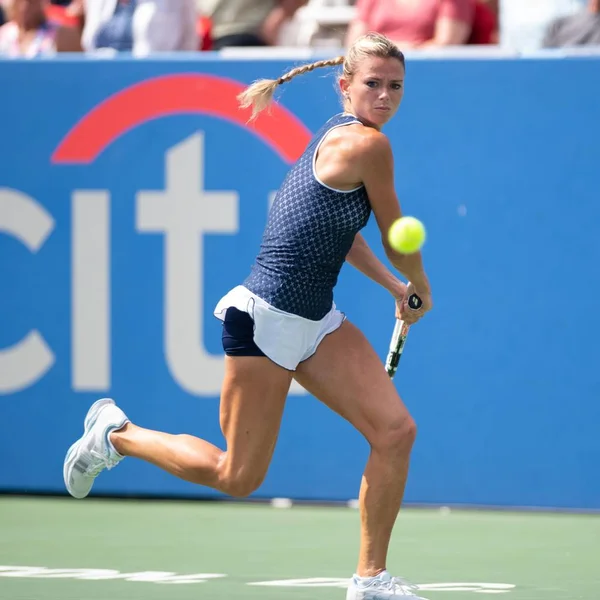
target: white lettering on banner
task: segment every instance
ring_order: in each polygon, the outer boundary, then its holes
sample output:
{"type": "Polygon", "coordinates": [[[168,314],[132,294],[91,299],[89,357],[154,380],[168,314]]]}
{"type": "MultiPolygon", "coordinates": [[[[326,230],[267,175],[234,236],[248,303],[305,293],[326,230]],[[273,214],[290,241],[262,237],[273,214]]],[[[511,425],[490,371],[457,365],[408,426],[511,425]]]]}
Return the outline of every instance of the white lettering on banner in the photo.
{"type": "MultiPolygon", "coordinates": [[[[38,330],[30,330],[25,337],[10,347],[0,349],[0,394],[10,394],[31,386],[42,377],[51,368],[55,361],[55,357],[38,330]]],[[[54,228],[54,220],[47,211],[27,194],[3,187],[0,191],[0,233],[8,234],[18,240],[34,254],[40,249],[54,228]]]]}
{"type": "MultiPolygon", "coordinates": [[[[165,191],[141,190],[136,197],[136,227],[141,233],[164,233],[164,355],[171,375],[184,390],[195,395],[213,397],[219,395],[224,374],[224,356],[209,354],[204,345],[204,234],[236,234],[239,230],[238,194],[234,191],[205,191],[204,186],[204,134],[200,131],[166,151],[165,158],[165,191]]],[[[106,392],[111,388],[111,200],[109,190],[74,190],[71,199],[71,344],[72,390],[106,392]]],[[[55,362],[54,354],[38,331],[34,329],[12,347],[0,348],[0,395],[13,393],[28,387],[43,377],[55,362]]],[[[0,234],[5,233],[18,240],[35,254],[56,226],[52,216],[34,199],[16,190],[0,187],[0,234]]],[[[294,381],[290,389],[292,395],[306,394],[306,390],[294,381]]],[[[269,209],[276,192],[271,192],[268,197],[269,209]]]]}
{"type": "Polygon", "coordinates": [[[108,390],[110,386],[110,196],[106,190],[100,191],[74,191],[72,199],[72,280],[71,284],[72,302],[72,381],[73,389],[79,391],[94,390],[108,390]]]}
{"type": "Polygon", "coordinates": [[[202,290],[203,286],[203,232],[232,234],[238,231],[238,194],[232,191],[208,192],[204,191],[204,135],[197,133],[169,150],[166,155],[166,189],[162,191],[140,191],[137,196],[137,228],[143,232],[164,233],[164,331],[167,363],[172,375],[182,388],[191,393],[212,396],[219,393],[224,373],[224,362],[222,357],[208,354],[203,343],[203,322],[204,306],[202,290]]]}

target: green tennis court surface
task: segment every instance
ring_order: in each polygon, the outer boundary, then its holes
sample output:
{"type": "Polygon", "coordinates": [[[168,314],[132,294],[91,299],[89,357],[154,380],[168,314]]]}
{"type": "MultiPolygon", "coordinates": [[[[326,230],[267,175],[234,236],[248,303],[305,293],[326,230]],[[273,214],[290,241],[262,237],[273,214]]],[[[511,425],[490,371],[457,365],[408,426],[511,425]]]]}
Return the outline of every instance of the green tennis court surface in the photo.
{"type": "MultiPolygon", "coordinates": [[[[6,600],[166,600],[210,599],[344,600],[343,580],[350,576],[356,563],[359,517],[356,509],[297,507],[285,510],[250,504],[133,501],[0,497],[0,598],[6,600]]],[[[491,596],[508,600],[597,600],[600,596],[600,516],[533,513],[475,512],[404,509],[397,524],[388,568],[421,586],[421,595],[431,600],[476,600],[491,596]]]]}

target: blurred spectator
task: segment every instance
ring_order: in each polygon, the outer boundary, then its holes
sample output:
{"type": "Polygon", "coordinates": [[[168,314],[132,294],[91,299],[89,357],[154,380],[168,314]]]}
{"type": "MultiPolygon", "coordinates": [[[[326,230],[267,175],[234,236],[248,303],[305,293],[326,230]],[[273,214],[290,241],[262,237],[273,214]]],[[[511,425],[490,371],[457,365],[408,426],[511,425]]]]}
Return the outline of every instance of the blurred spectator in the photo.
{"type": "Polygon", "coordinates": [[[394,41],[403,49],[467,44],[471,32],[475,9],[474,0],[357,0],[357,17],[349,26],[346,38],[346,45],[352,44],[355,39],[369,31],[376,31],[385,35],[394,41]]]}
{"type": "Polygon", "coordinates": [[[574,14],[587,4],[587,0],[501,0],[499,9],[501,26],[500,35],[502,46],[510,50],[525,52],[538,50],[542,44],[545,33],[549,25],[557,18],[574,14]]]}
{"type": "Polygon", "coordinates": [[[196,30],[199,43],[199,50],[208,51],[213,49],[212,30],[212,24],[210,18],[200,12],[198,12],[196,20],[196,30]]]}
{"type": "Polygon", "coordinates": [[[212,46],[214,50],[230,46],[269,46],[276,45],[283,25],[294,16],[298,8],[306,4],[307,0],[197,0],[197,5],[201,13],[210,19],[211,23],[212,46]]]}
{"type": "Polygon", "coordinates": [[[497,44],[499,40],[498,29],[497,0],[488,1],[478,0],[474,0],[474,12],[471,31],[467,43],[476,45],[491,44],[497,44]]]}
{"type": "Polygon", "coordinates": [[[196,27],[196,14],[195,0],[84,0],[85,10],[85,23],[82,40],[85,51],[106,50],[117,52],[132,52],[138,56],[142,56],[157,52],[182,51],[196,51],[199,45],[196,27]]]}
{"type": "Polygon", "coordinates": [[[58,25],[48,20],[46,13],[46,0],[13,0],[6,6],[8,22],[0,27],[0,54],[16,57],[25,57],[29,58],[61,52],[73,52],[81,50],[80,42],[78,33],[75,29],[58,25]]]}
{"type": "Polygon", "coordinates": [[[83,17],[84,13],[83,0],[52,0],[50,4],[46,7],[46,14],[49,20],[57,24],[78,29],[80,37],[83,29],[83,17]]]}
{"type": "Polygon", "coordinates": [[[490,9],[494,14],[497,19],[499,15],[499,0],[484,0],[484,2],[490,9]]]}
{"type": "Polygon", "coordinates": [[[6,18],[4,12],[4,10],[1,4],[0,5],[0,26],[1,26],[6,22],[6,18]]]}
{"type": "Polygon", "coordinates": [[[542,46],[548,48],[583,46],[596,46],[600,45],[600,0],[588,0],[587,8],[573,15],[557,19],[551,23],[542,42],[542,46]]]}

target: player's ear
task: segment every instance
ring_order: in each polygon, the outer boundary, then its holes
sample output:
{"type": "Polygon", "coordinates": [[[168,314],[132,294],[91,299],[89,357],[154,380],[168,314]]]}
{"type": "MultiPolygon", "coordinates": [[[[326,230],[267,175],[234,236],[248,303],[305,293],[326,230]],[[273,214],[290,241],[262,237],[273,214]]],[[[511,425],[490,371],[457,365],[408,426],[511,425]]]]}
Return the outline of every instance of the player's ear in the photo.
{"type": "Polygon", "coordinates": [[[349,94],[349,81],[343,77],[342,76],[339,80],[339,85],[342,96],[342,97],[346,98],[349,94]]]}

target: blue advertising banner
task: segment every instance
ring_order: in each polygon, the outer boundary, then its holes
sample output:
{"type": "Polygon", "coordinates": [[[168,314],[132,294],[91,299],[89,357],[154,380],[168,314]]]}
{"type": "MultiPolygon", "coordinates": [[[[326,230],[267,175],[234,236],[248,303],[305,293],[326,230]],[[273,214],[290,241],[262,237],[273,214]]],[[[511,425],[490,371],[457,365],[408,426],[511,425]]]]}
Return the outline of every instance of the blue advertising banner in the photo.
{"type": "MultiPolygon", "coordinates": [[[[196,434],[222,446],[217,401],[224,368],[219,323],[211,314],[218,299],[246,276],[256,253],[272,196],[315,130],[339,109],[334,70],[320,69],[282,87],[278,105],[250,125],[234,98],[245,85],[259,77],[275,77],[302,61],[222,60],[209,55],[207,59],[0,61],[0,291],[0,491],[63,492],[62,463],[67,448],[79,434],[87,407],[98,397],[113,396],[135,423],[170,432],[196,434]]],[[[419,428],[405,501],[423,503],[600,508],[598,423],[600,384],[597,344],[600,246],[594,229],[600,218],[596,143],[600,136],[597,105],[600,59],[439,60],[409,61],[404,106],[386,130],[395,152],[398,193],[405,213],[419,216],[429,228],[424,257],[434,290],[435,310],[411,332],[396,383],[419,428]]],[[[256,496],[345,501],[356,496],[369,448],[357,432],[295,384],[290,395],[273,464],[256,496]]],[[[345,265],[336,292],[336,302],[384,358],[393,326],[393,302],[387,293],[345,265]]],[[[97,481],[94,493],[175,496],[215,495],[134,460],[127,460],[97,481]]],[[[364,232],[376,253],[383,254],[373,218],[364,232]]]]}

